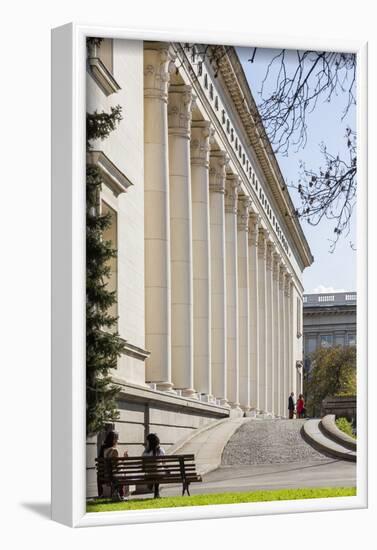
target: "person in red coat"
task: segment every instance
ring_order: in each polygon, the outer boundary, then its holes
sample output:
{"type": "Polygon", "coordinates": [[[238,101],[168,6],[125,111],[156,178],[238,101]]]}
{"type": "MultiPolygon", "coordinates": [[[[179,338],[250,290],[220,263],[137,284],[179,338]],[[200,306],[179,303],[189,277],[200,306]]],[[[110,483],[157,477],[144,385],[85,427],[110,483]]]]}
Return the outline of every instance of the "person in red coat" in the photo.
{"type": "Polygon", "coordinates": [[[304,414],[305,404],[303,394],[299,394],[299,397],[296,404],[296,408],[297,418],[304,418],[304,414]]]}

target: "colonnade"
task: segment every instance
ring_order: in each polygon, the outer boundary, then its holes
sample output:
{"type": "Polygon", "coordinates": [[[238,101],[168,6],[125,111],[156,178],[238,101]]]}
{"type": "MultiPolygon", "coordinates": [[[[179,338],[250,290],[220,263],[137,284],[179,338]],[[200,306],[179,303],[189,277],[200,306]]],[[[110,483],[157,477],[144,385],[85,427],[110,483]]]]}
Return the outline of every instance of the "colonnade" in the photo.
{"type": "Polygon", "coordinates": [[[145,317],[146,347],[151,354],[146,364],[146,379],[164,391],[179,391],[185,396],[214,402],[247,412],[251,409],[286,417],[286,403],[293,381],[293,346],[291,288],[292,278],[251,198],[243,192],[239,175],[230,171],[228,155],[213,138],[213,129],[210,120],[192,120],[192,88],[168,76],[172,58],[168,43],[146,43],[144,53],[145,257],[145,317]]]}

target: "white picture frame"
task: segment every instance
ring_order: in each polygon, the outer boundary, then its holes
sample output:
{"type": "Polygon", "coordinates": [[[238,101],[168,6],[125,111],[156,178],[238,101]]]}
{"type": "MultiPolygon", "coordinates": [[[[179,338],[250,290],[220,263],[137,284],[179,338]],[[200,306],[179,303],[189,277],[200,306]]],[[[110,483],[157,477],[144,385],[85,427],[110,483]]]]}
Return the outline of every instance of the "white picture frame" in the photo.
{"type": "Polygon", "coordinates": [[[315,511],[363,508],[367,506],[367,252],[367,42],[313,39],[299,40],[285,36],[256,36],[237,33],[154,31],[150,30],[69,24],[52,30],[52,321],[52,519],[66,525],[76,527],[123,524],[315,511]],[[357,251],[358,339],[357,359],[358,363],[357,410],[358,422],[357,496],[353,497],[293,501],[207,506],[120,512],[86,513],[85,506],[86,483],[85,475],[85,209],[85,106],[86,40],[88,36],[180,42],[224,43],[241,46],[274,47],[355,52],[357,57],[358,197],[357,209],[358,225],[357,251]]]}

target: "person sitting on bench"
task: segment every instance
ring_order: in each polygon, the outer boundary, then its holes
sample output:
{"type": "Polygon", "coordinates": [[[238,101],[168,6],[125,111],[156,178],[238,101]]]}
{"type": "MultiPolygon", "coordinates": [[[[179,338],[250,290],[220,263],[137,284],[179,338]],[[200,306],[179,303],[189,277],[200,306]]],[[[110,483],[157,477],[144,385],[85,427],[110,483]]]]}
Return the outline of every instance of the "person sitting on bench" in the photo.
{"type": "MultiPolygon", "coordinates": [[[[100,449],[99,458],[117,458],[120,456],[119,451],[117,444],[119,439],[119,435],[117,431],[110,430],[107,434],[104,442],[100,449]]],[[[111,486],[108,484],[106,484],[101,487],[103,493],[98,496],[104,497],[108,497],[115,496],[111,494],[111,486]]],[[[119,488],[119,498],[124,500],[124,497],[129,495],[129,487],[125,485],[121,485],[119,488]]],[[[123,456],[128,458],[128,452],[126,449],[123,456]]]]}
{"type": "MultiPolygon", "coordinates": [[[[164,456],[166,454],[164,449],[160,445],[160,441],[158,436],[154,433],[150,433],[146,438],[146,447],[142,455],[148,457],[164,456]]],[[[160,498],[159,489],[159,485],[160,484],[156,483],[149,488],[154,490],[154,498],[160,498]]]]}

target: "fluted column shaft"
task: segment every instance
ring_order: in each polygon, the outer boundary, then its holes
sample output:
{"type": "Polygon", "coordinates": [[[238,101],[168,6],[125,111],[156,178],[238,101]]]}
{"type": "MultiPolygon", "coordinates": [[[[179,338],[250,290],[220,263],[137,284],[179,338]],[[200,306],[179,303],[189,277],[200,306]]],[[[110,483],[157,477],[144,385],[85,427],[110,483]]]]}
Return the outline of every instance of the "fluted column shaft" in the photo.
{"type": "MultiPolygon", "coordinates": [[[[288,292],[287,288],[289,275],[286,273],[284,281],[283,299],[284,317],[284,389],[286,405],[286,409],[288,406],[288,398],[291,392],[289,385],[289,317],[288,296],[288,292]]],[[[289,412],[286,410],[286,415],[289,412]]]]}
{"type": "Polygon", "coordinates": [[[267,246],[266,269],[266,308],[267,313],[266,317],[267,335],[267,358],[266,356],[267,364],[267,404],[266,408],[269,413],[274,413],[274,384],[275,382],[273,365],[274,361],[274,320],[273,297],[273,262],[274,246],[272,242],[268,242],[267,246]]]}
{"type": "Polygon", "coordinates": [[[251,213],[249,219],[249,286],[249,315],[250,337],[250,394],[251,408],[256,411],[260,410],[259,397],[259,306],[258,264],[258,229],[259,217],[256,213],[251,213]]]}
{"type": "MultiPolygon", "coordinates": [[[[287,279],[286,290],[286,300],[287,322],[287,381],[289,394],[294,391],[293,380],[293,373],[291,356],[292,354],[292,322],[291,299],[291,275],[289,275],[287,279]]],[[[297,394],[295,397],[297,398],[297,394]]]]}
{"type": "Polygon", "coordinates": [[[226,261],[227,301],[227,377],[228,399],[232,407],[239,407],[239,373],[238,350],[238,271],[237,261],[238,263],[237,243],[237,197],[239,185],[239,180],[238,176],[228,176],[226,183],[225,210],[226,240],[226,261]]]}
{"type": "Polygon", "coordinates": [[[285,269],[281,263],[279,273],[279,308],[280,316],[279,314],[280,326],[280,343],[279,370],[280,392],[281,412],[281,416],[285,417],[287,416],[288,400],[288,396],[286,392],[287,391],[285,383],[285,351],[286,347],[285,338],[285,319],[284,296],[284,291],[285,269]]]}
{"type": "Polygon", "coordinates": [[[191,175],[192,197],[192,227],[193,249],[193,279],[194,301],[194,386],[198,392],[210,396],[212,392],[211,367],[211,276],[210,253],[210,215],[209,182],[209,153],[210,147],[209,143],[211,126],[209,121],[192,122],[191,133],[191,175]]]}
{"type": "Polygon", "coordinates": [[[189,396],[194,395],[193,330],[193,287],[192,246],[192,214],[190,148],[191,109],[192,98],[191,87],[184,85],[170,85],[169,90],[168,117],[169,129],[169,168],[170,190],[171,266],[171,304],[172,348],[172,380],[175,387],[183,390],[183,394],[189,396]]]}
{"type": "Polygon", "coordinates": [[[281,415],[280,392],[280,380],[279,376],[280,362],[280,314],[281,316],[279,300],[279,254],[275,252],[273,259],[273,306],[274,314],[273,318],[274,328],[274,359],[273,363],[274,373],[274,413],[279,416],[281,415]]]}
{"type": "Polygon", "coordinates": [[[227,404],[227,348],[226,325],[226,275],[225,252],[225,208],[224,203],[226,174],[225,167],[228,159],[224,151],[210,153],[210,235],[211,257],[211,350],[212,372],[212,392],[223,404],[227,404]]]}
{"type": "Polygon", "coordinates": [[[267,300],[266,269],[267,234],[267,233],[264,229],[260,229],[258,239],[258,287],[259,309],[259,395],[260,410],[263,412],[267,412],[267,300]]]}
{"type": "Polygon", "coordinates": [[[167,93],[169,77],[168,68],[171,58],[168,44],[150,42],[145,44],[144,53],[144,193],[145,217],[145,322],[146,348],[152,353],[146,363],[146,380],[157,383],[159,389],[168,390],[172,388],[171,377],[171,340],[170,233],[168,151],[167,93]]]}
{"type": "Polygon", "coordinates": [[[237,245],[238,255],[238,317],[239,321],[238,325],[239,329],[239,399],[241,408],[245,411],[250,410],[250,346],[249,342],[250,338],[249,307],[249,257],[248,234],[248,222],[249,218],[250,198],[243,197],[238,200],[238,241],[237,245]]]}

